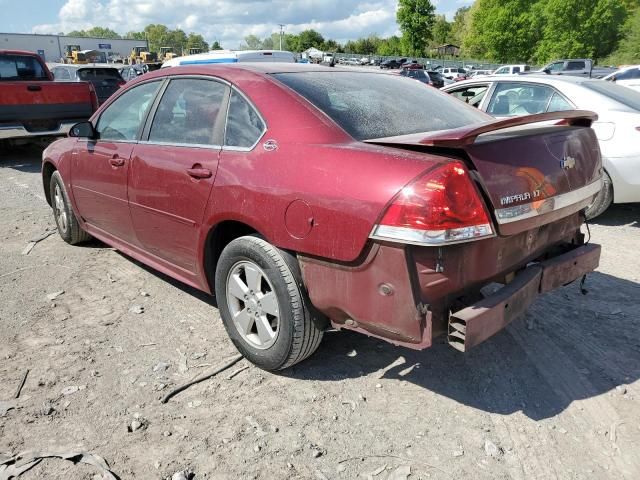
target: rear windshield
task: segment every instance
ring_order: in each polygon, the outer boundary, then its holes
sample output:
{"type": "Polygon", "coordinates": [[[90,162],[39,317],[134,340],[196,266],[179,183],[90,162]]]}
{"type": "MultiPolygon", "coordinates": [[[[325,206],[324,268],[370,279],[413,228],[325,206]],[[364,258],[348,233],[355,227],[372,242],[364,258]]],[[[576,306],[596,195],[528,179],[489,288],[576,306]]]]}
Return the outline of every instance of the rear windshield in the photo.
{"type": "Polygon", "coordinates": [[[31,56],[21,55],[0,55],[0,81],[31,80],[48,80],[48,77],[37,58],[31,56]]]}
{"type": "Polygon", "coordinates": [[[583,86],[591,90],[602,94],[607,97],[632,109],[640,112],[640,92],[613,83],[597,80],[583,83],[583,86]]]}
{"type": "Polygon", "coordinates": [[[487,121],[492,119],[485,114],[469,107],[453,98],[423,84],[398,76],[370,73],[342,72],[306,72],[273,74],[277,79],[305,98],[326,114],[357,140],[362,140],[449,129],[487,121]]]}
{"type": "Polygon", "coordinates": [[[122,78],[120,74],[117,69],[113,68],[84,68],[78,70],[78,77],[80,80],[87,81],[103,80],[108,79],[121,80],[122,78]]]}

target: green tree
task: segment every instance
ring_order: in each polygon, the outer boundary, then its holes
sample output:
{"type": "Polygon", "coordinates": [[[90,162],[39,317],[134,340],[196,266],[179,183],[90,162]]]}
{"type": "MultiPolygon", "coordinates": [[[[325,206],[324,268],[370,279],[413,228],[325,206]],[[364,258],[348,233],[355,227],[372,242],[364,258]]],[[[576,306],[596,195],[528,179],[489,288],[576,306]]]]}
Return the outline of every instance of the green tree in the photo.
{"type": "MultiPolygon", "coordinates": [[[[470,25],[467,33],[464,38],[463,46],[468,54],[491,60],[502,62],[527,61],[532,57],[535,46],[540,37],[540,26],[536,18],[539,13],[536,9],[536,3],[529,0],[477,0],[469,13],[470,17],[470,25]]],[[[544,3],[548,0],[540,0],[544,3]]]]}
{"type": "Polygon", "coordinates": [[[244,37],[244,43],[241,44],[240,47],[241,50],[257,50],[262,49],[262,42],[257,36],[253,35],[249,35],[244,37]]]}
{"type": "Polygon", "coordinates": [[[210,47],[211,50],[222,50],[223,48],[220,43],[217,40],[213,42],[210,47]]]}
{"type": "Polygon", "coordinates": [[[148,41],[150,51],[155,52],[159,52],[161,47],[168,46],[167,43],[169,35],[169,30],[167,26],[160,24],[149,24],[144,28],[144,32],[145,36],[148,41]]]}
{"type": "Polygon", "coordinates": [[[419,56],[425,52],[427,46],[433,35],[433,28],[435,21],[435,8],[430,0],[399,0],[397,14],[397,21],[403,37],[403,45],[410,55],[419,56]]]}
{"type": "Polygon", "coordinates": [[[83,37],[108,38],[109,39],[118,39],[122,38],[118,33],[108,28],[100,27],[96,26],[86,30],[76,30],[68,33],[68,36],[83,37]]]}
{"type": "Polygon", "coordinates": [[[610,54],[619,43],[621,27],[627,18],[628,13],[623,4],[618,0],[544,0],[542,12],[544,25],[542,41],[538,44],[535,50],[535,59],[540,62],[545,62],[558,58],[584,57],[596,59],[602,58],[610,54]]]}
{"type": "Polygon", "coordinates": [[[301,32],[298,36],[298,48],[300,52],[304,51],[312,47],[320,49],[324,41],[324,37],[318,32],[312,29],[310,29],[301,32]]]}
{"type": "Polygon", "coordinates": [[[185,32],[179,28],[175,30],[169,30],[163,40],[165,43],[160,47],[168,47],[172,48],[174,53],[180,55],[183,49],[187,42],[187,36],[185,32]]]}
{"type": "Polygon", "coordinates": [[[450,34],[452,43],[453,43],[459,46],[463,46],[464,39],[468,31],[470,22],[470,16],[469,14],[471,10],[471,6],[466,6],[458,9],[454,16],[453,22],[451,25],[451,34],[450,34]]]}
{"type": "Polygon", "coordinates": [[[447,18],[443,15],[437,15],[434,23],[433,30],[433,41],[435,46],[443,45],[451,41],[452,24],[445,19],[447,18]]]}
{"type": "Polygon", "coordinates": [[[336,52],[340,50],[341,48],[340,44],[334,40],[330,39],[327,39],[323,44],[321,49],[326,52],[336,52]]]}
{"type": "Polygon", "coordinates": [[[207,43],[202,36],[203,35],[193,33],[189,33],[186,43],[186,49],[195,48],[199,48],[203,51],[208,51],[209,48],[207,43]]]}
{"type": "Polygon", "coordinates": [[[618,48],[607,61],[607,63],[620,64],[640,64],[640,8],[637,8],[624,25],[623,32],[625,32],[625,36],[621,41],[618,48]]]}
{"type": "Polygon", "coordinates": [[[141,40],[145,40],[146,38],[145,32],[140,32],[130,31],[125,34],[123,38],[130,39],[141,40]]]}
{"type": "Polygon", "coordinates": [[[378,46],[376,53],[381,56],[395,56],[402,55],[402,47],[401,40],[398,36],[393,36],[386,39],[383,39],[378,46]]]}

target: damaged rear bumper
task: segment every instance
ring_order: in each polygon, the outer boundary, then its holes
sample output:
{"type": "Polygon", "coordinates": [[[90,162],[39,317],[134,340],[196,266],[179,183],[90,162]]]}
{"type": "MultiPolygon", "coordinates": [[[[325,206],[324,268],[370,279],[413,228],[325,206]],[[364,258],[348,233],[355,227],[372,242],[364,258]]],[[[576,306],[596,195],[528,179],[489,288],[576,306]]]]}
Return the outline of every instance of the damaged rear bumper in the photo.
{"type": "Polygon", "coordinates": [[[448,334],[448,341],[451,346],[460,351],[464,352],[493,336],[525,311],[538,295],[570,283],[597,268],[600,258],[601,246],[589,243],[566,253],[528,267],[516,275],[512,281],[492,295],[470,306],[451,314],[449,319],[448,334]]]}

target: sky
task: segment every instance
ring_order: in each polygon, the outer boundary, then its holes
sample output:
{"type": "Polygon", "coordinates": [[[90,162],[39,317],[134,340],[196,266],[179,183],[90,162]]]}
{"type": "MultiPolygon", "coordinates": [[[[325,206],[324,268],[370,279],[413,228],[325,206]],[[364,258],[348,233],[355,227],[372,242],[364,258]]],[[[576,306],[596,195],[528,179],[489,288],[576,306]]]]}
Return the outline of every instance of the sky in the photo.
{"type": "MultiPolygon", "coordinates": [[[[15,33],[57,33],[99,26],[108,27],[122,34],[131,31],[142,30],[148,23],[162,23],[169,27],[202,34],[208,42],[219,41],[224,48],[236,49],[244,37],[250,34],[263,38],[278,30],[278,24],[285,24],[285,32],[296,33],[312,27],[326,37],[342,42],[375,33],[384,37],[398,33],[395,16],[398,0],[298,0],[294,1],[276,0],[0,0],[0,32],[15,33]]],[[[451,20],[458,7],[471,4],[474,0],[432,0],[439,14],[444,14],[451,20]]]]}

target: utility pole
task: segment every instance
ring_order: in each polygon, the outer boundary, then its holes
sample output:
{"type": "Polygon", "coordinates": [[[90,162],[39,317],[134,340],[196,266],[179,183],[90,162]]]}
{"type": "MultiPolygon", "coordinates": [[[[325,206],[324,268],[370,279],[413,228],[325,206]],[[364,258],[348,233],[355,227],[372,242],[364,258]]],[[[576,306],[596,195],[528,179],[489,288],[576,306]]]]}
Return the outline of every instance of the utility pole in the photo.
{"type": "Polygon", "coordinates": [[[282,50],[283,36],[283,29],[285,25],[286,24],[278,24],[280,28],[280,48],[278,49],[282,50]]]}

